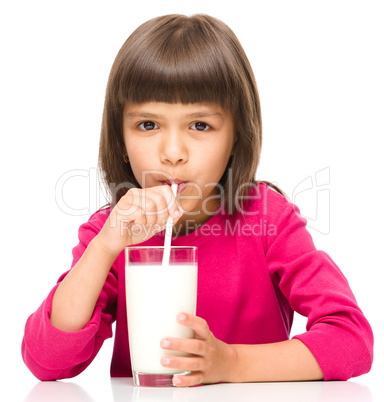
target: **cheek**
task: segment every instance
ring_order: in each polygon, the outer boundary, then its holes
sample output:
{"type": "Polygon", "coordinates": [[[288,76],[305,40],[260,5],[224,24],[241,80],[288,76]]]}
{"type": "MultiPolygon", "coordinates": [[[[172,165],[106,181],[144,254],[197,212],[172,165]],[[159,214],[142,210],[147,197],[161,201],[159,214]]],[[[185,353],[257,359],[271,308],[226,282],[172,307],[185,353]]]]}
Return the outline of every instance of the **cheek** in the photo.
{"type": "Polygon", "coordinates": [[[151,150],[151,147],[146,146],[146,147],[139,143],[139,142],[131,140],[127,140],[125,141],[126,149],[127,153],[130,161],[131,161],[131,165],[137,166],[141,166],[145,164],[146,160],[150,159],[151,158],[150,154],[151,150]]]}
{"type": "Polygon", "coordinates": [[[145,159],[143,158],[143,154],[137,149],[136,149],[128,144],[126,144],[126,149],[132,171],[138,183],[142,186],[142,173],[146,168],[145,163],[145,159]]]}
{"type": "Polygon", "coordinates": [[[226,167],[231,154],[231,149],[233,149],[221,144],[219,145],[216,144],[216,146],[211,147],[209,152],[208,152],[203,155],[201,155],[201,159],[204,160],[207,165],[212,169],[210,173],[215,173],[218,175],[224,171],[226,167]]]}

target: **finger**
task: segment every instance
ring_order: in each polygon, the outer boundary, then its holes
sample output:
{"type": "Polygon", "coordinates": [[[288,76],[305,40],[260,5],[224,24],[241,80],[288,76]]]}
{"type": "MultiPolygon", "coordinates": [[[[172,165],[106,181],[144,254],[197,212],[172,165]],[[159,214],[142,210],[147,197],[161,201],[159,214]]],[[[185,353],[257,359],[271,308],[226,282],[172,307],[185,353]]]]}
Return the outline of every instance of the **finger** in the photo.
{"type": "Polygon", "coordinates": [[[165,198],[167,201],[167,208],[169,212],[173,217],[173,218],[177,218],[181,216],[183,213],[183,211],[180,206],[178,202],[177,198],[173,193],[172,188],[168,185],[164,185],[157,187],[153,187],[153,189],[158,189],[163,193],[165,198]]]}
{"type": "Polygon", "coordinates": [[[147,225],[147,218],[145,214],[143,209],[138,205],[133,204],[127,200],[123,200],[126,202],[119,202],[115,208],[116,214],[118,218],[121,222],[130,223],[134,223],[140,225],[147,225]]]}
{"type": "Polygon", "coordinates": [[[200,357],[187,357],[167,355],[161,358],[161,364],[165,367],[170,368],[187,371],[198,371],[204,369],[204,359],[200,357]]]}
{"type": "Polygon", "coordinates": [[[117,204],[115,208],[116,211],[120,216],[125,218],[125,220],[134,221],[141,224],[146,224],[146,217],[142,208],[142,204],[141,197],[139,189],[133,188],[128,191],[120,200],[117,204]]]}
{"type": "Polygon", "coordinates": [[[207,353],[207,346],[205,341],[196,339],[172,338],[168,337],[161,340],[160,346],[166,350],[178,351],[194,355],[201,356],[205,356],[207,353]]]}
{"type": "Polygon", "coordinates": [[[138,194],[137,189],[130,189],[120,200],[115,206],[115,210],[119,215],[124,217],[132,221],[137,216],[142,214],[142,210],[141,205],[139,193],[138,194]]]}
{"type": "Polygon", "coordinates": [[[194,331],[196,339],[207,340],[210,336],[212,334],[206,321],[200,317],[190,314],[182,312],[177,315],[177,321],[181,324],[186,326],[190,328],[194,331]]]}
{"type": "Polygon", "coordinates": [[[122,216],[135,223],[144,225],[149,227],[157,225],[158,226],[163,226],[166,222],[170,213],[167,206],[168,204],[166,197],[164,194],[164,188],[159,192],[159,187],[154,192],[151,188],[147,189],[132,188],[122,198],[117,205],[117,212],[122,216]]]}
{"type": "Polygon", "coordinates": [[[152,226],[158,224],[159,217],[158,210],[162,208],[161,205],[161,200],[162,199],[158,200],[150,195],[143,193],[141,195],[141,208],[142,206],[143,213],[146,217],[146,225],[148,226],[152,226]]]}
{"type": "Polygon", "coordinates": [[[169,212],[172,217],[173,217],[175,223],[182,216],[184,212],[175,196],[171,191],[172,200],[171,201],[168,205],[169,212]]]}
{"type": "Polygon", "coordinates": [[[175,223],[181,215],[181,212],[178,208],[175,196],[174,195],[169,186],[157,186],[159,187],[154,187],[143,190],[143,207],[147,212],[147,214],[154,215],[156,219],[156,223],[151,219],[151,224],[165,225],[170,215],[173,217],[175,223]]]}
{"type": "Polygon", "coordinates": [[[203,378],[203,373],[199,371],[186,375],[175,375],[173,378],[173,385],[177,387],[188,387],[200,384],[204,383],[203,382],[204,376],[203,378]]]}
{"type": "Polygon", "coordinates": [[[163,193],[156,190],[154,191],[150,189],[145,189],[145,192],[143,194],[143,206],[147,214],[151,216],[151,223],[154,224],[162,225],[166,224],[166,222],[170,214],[168,207],[168,202],[166,197],[163,193]]]}

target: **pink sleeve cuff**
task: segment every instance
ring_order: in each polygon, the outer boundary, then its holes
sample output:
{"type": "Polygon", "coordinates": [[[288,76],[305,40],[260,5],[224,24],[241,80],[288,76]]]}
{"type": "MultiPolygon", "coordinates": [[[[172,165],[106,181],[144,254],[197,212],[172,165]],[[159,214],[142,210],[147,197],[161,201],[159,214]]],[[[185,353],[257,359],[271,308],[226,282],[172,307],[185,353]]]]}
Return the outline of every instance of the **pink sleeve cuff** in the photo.
{"type": "Polygon", "coordinates": [[[344,336],[342,336],[340,328],[326,323],[319,323],[312,327],[310,331],[295,336],[291,339],[297,339],[304,343],[315,357],[323,373],[324,381],[333,380],[348,380],[349,378],[358,376],[369,372],[372,364],[373,357],[370,352],[371,348],[367,345],[366,341],[373,342],[369,340],[366,340],[355,332],[342,331],[344,336]],[[350,357],[352,352],[354,356],[353,360],[350,357]]]}
{"type": "Polygon", "coordinates": [[[27,364],[30,368],[34,375],[41,379],[50,379],[48,374],[39,375],[39,372],[44,372],[52,370],[52,379],[60,378],[57,373],[73,368],[77,371],[75,366],[83,364],[88,365],[96,354],[99,348],[95,343],[95,334],[100,337],[101,344],[104,339],[112,336],[112,329],[101,320],[101,305],[96,305],[94,313],[91,319],[82,330],[74,332],[68,332],[62,331],[54,327],[50,321],[50,316],[53,296],[59,284],[57,284],[37,311],[28,318],[23,343],[23,357],[27,364]]]}

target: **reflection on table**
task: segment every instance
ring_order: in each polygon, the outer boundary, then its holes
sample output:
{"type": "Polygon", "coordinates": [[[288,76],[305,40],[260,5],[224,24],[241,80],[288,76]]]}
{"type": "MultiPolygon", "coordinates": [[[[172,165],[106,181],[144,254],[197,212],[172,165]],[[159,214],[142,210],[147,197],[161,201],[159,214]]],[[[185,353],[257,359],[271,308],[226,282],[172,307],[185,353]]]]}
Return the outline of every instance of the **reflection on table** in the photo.
{"type": "Polygon", "coordinates": [[[338,381],[332,382],[263,383],[223,384],[207,385],[189,388],[138,388],[133,386],[132,378],[106,379],[104,384],[100,384],[100,379],[94,384],[83,384],[74,380],[47,382],[38,382],[25,397],[24,402],[68,402],[86,401],[140,402],[210,402],[215,400],[226,401],[239,401],[244,402],[253,401],[314,402],[372,402],[371,394],[368,387],[351,381],[345,382],[338,381]]]}

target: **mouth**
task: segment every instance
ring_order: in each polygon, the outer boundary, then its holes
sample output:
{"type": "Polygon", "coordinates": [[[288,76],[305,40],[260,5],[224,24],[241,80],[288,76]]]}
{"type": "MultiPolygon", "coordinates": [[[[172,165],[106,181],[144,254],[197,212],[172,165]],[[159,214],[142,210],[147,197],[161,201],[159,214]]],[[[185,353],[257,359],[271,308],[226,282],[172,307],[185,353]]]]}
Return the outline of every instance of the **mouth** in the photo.
{"type": "Polygon", "coordinates": [[[172,179],[174,180],[170,180],[162,181],[162,185],[166,185],[170,186],[173,184],[177,184],[178,186],[178,188],[177,193],[180,194],[188,184],[188,182],[187,181],[183,181],[178,179],[172,179]]]}

